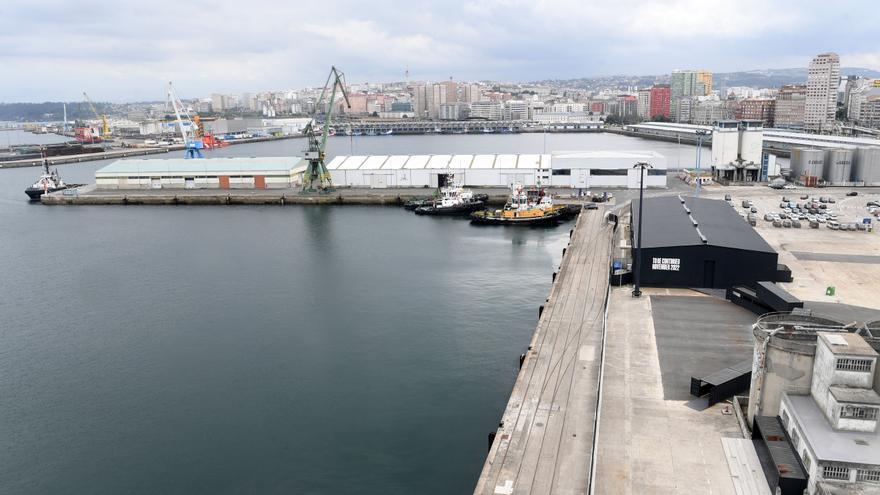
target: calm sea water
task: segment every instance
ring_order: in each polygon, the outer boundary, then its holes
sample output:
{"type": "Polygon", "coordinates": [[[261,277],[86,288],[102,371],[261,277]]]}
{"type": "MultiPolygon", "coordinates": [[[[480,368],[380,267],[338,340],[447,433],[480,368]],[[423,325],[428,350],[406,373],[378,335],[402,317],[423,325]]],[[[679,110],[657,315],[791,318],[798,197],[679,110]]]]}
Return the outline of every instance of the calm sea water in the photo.
{"type": "MultiPolygon", "coordinates": [[[[0,169],[0,493],[471,493],[486,456],[488,432],[496,427],[516,376],[519,355],[527,346],[571,225],[548,229],[479,228],[457,219],[417,217],[401,209],[385,207],[51,207],[28,203],[22,190],[38,176],[38,169],[0,169]]],[[[422,153],[541,152],[546,148],[543,135],[334,137],[328,153],[422,153]]],[[[547,135],[546,150],[615,149],[655,149],[676,159],[677,146],[611,135],[547,135]]],[[[286,156],[300,154],[302,140],[233,146],[214,152],[215,156],[286,156]]],[[[68,182],[90,182],[101,162],[59,166],[68,182]]],[[[693,147],[681,146],[681,157],[693,154],[693,147]]]]}

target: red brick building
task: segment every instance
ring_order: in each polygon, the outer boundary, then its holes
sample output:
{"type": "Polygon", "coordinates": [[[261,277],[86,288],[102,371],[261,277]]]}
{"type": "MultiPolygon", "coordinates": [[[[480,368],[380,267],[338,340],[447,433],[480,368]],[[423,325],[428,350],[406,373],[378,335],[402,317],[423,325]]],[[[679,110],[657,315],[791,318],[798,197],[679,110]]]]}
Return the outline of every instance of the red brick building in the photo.
{"type": "Polygon", "coordinates": [[[655,85],[650,89],[651,93],[650,98],[650,117],[653,118],[659,115],[669,118],[670,114],[670,110],[671,90],[669,85],[655,85]]]}
{"type": "Polygon", "coordinates": [[[764,127],[772,127],[774,123],[773,120],[775,105],[775,100],[766,98],[748,98],[739,102],[739,105],[735,114],[737,120],[761,120],[764,127]]]}

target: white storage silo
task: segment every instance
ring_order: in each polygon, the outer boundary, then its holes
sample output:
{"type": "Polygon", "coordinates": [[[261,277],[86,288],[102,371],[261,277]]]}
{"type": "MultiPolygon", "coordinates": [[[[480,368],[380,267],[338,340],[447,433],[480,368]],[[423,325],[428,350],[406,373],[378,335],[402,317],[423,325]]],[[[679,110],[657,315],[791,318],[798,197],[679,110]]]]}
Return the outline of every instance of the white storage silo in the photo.
{"type": "Polygon", "coordinates": [[[804,176],[821,178],[823,177],[825,160],[825,151],[820,149],[794,148],[791,153],[790,165],[791,175],[792,179],[799,179],[804,176]]]}
{"type": "Polygon", "coordinates": [[[852,149],[833,149],[827,151],[824,174],[825,180],[833,185],[845,185],[851,182],[852,168],[854,153],[852,149]]]}
{"type": "Polygon", "coordinates": [[[853,167],[852,180],[858,183],[862,183],[866,186],[876,186],[880,185],[880,147],[859,147],[856,151],[853,167]]]}

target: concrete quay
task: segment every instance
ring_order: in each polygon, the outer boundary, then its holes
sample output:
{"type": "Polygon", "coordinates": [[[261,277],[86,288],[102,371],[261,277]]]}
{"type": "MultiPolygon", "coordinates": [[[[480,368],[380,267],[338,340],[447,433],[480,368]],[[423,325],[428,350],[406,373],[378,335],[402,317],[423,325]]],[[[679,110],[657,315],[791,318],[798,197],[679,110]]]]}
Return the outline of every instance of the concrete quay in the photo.
{"type": "MultiPolygon", "coordinates": [[[[170,148],[125,148],[96,153],[90,153],[49,157],[46,159],[50,165],[85,162],[100,160],[121,158],[157,154],[168,153],[170,148]]],[[[30,159],[4,161],[0,161],[0,169],[5,168],[15,168],[39,166],[43,163],[43,158],[28,158],[30,159]]]]}
{"type": "Polygon", "coordinates": [[[528,349],[475,490],[474,494],[586,494],[590,489],[603,350],[612,229],[604,220],[604,207],[580,215],[528,349]]]}
{"type": "MultiPolygon", "coordinates": [[[[329,194],[303,193],[299,187],[263,189],[99,189],[92,184],[41,196],[41,202],[46,205],[251,205],[324,204],[347,205],[382,205],[399,206],[407,201],[431,196],[436,190],[432,188],[391,188],[341,187],[329,194]]],[[[494,206],[504,205],[510,194],[509,188],[490,188],[470,188],[476,192],[487,194],[489,198],[486,204],[494,206]]],[[[551,188],[547,191],[553,195],[555,203],[562,204],[582,204],[587,199],[573,197],[571,189],[551,188]]]]}
{"type": "MultiPolygon", "coordinates": [[[[42,195],[41,202],[45,205],[273,205],[318,204],[349,205],[384,205],[399,206],[408,200],[430,196],[435,190],[426,188],[397,188],[393,189],[341,188],[328,194],[304,193],[298,188],[256,189],[138,189],[129,190],[98,189],[93,185],[42,195]]],[[[493,188],[479,191],[489,195],[489,204],[497,205],[502,204],[507,200],[509,193],[508,189],[493,188]]]]}

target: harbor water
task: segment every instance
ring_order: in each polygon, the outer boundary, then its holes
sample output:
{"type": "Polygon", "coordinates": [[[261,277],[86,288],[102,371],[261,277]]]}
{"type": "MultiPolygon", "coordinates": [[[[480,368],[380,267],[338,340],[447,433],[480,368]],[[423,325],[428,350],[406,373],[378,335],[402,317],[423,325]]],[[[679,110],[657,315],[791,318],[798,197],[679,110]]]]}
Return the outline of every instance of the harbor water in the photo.
{"type": "MultiPolygon", "coordinates": [[[[28,203],[23,191],[40,174],[38,168],[0,170],[0,436],[0,493],[272,493],[448,494],[472,492],[487,452],[487,433],[495,430],[516,376],[519,356],[527,346],[572,224],[543,229],[479,228],[459,219],[419,217],[394,207],[175,207],[101,206],[49,207],[28,203]]],[[[328,154],[530,153],[594,149],[653,149],[667,155],[670,167],[693,158],[693,147],[606,134],[347,137],[331,138],[328,154]]],[[[301,154],[304,142],[296,139],[227,147],[208,156],[288,156],[301,154]]],[[[61,176],[69,182],[93,182],[93,172],[106,162],[59,165],[61,176]]]]}

